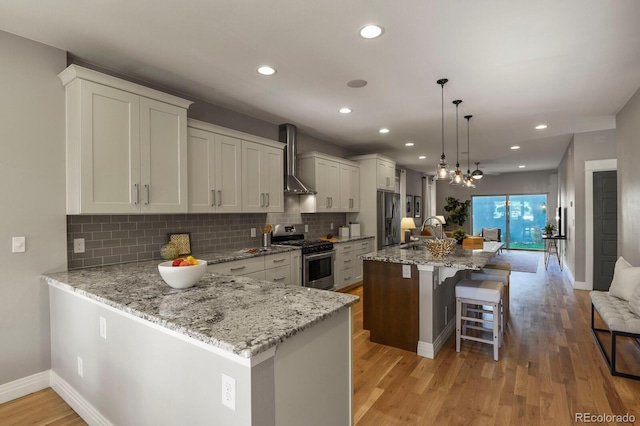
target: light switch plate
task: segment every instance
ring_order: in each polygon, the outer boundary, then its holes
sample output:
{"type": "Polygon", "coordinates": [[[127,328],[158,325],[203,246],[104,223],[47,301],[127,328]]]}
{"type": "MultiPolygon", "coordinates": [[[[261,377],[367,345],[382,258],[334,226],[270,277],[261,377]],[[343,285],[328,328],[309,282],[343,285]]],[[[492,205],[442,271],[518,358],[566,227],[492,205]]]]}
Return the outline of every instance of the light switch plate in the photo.
{"type": "Polygon", "coordinates": [[[85,251],[85,239],[83,238],[77,238],[73,240],[74,246],[74,253],[84,253],[85,251]]]}
{"type": "Polygon", "coordinates": [[[13,237],[12,240],[12,252],[14,253],[25,252],[26,248],[26,244],[25,237],[13,237]]]}

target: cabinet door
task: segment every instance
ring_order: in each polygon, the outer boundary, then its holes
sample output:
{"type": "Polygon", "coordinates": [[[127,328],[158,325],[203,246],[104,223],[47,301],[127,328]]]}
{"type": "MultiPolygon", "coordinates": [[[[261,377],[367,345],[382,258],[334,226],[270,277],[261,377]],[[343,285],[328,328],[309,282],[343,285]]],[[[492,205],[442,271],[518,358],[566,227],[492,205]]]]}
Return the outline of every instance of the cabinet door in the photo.
{"type": "Polygon", "coordinates": [[[265,280],[278,283],[291,284],[291,272],[290,265],[283,266],[265,270],[265,280]]]}
{"type": "Polygon", "coordinates": [[[395,186],[395,165],[394,163],[382,160],[377,160],[377,174],[378,188],[388,190],[394,190],[395,186]]]}
{"type": "Polygon", "coordinates": [[[186,113],[185,109],[147,98],[140,97],[140,147],[141,169],[141,213],[180,213],[187,212],[188,207],[187,180],[187,152],[186,113]]]}
{"type": "Polygon", "coordinates": [[[262,159],[263,146],[259,144],[247,141],[242,141],[242,207],[244,212],[260,212],[264,211],[265,201],[265,192],[261,181],[264,174],[263,169],[264,165],[262,159]]]}
{"type": "Polygon", "coordinates": [[[302,257],[301,250],[293,250],[291,256],[291,284],[297,286],[302,286],[302,257]]]}
{"type": "Polygon", "coordinates": [[[136,213],[140,211],[139,202],[141,193],[140,170],[139,107],[140,97],[134,94],[86,81],[81,81],[80,92],[80,106],[67,104],[69,119],[68,126],[69,130],[78,128],[75,119],[80,116],[79,131],[80,135],[78,143],[80,153],[79,164],[68,164],[68,179],[79,179],[79,188],[68,187],[69,197],[78,197],[79,211],[73,213],[136,213]]]}
{"type": "Polygon", "coordinates": [[[359,168],[350,165],[342,164],[340,166],[340,201],[341,211],[350,212],[359,211],[359,168]]]}
{"type": "Polygon", "coordinates": [[[335,162],[328,162],[327,186],[330,204],[329,205],[328,211],[341,211],[340,190],[340,175],[339,164],[335,162]]]}
{"type": "Polygon", "coordinates": [[[352,166],[350,170],[351,177],[350,182],[350,192],[352,201],[350,211],[358,212],[360,208],[360,171],[359,167],[352,166]]]}
{"type": "Polygon", "coordinates": [[[354,255],[354,282],[362,281],[363,277],[363,260],[358,258],[358,256],[371,252],[373,249],[373,239],[368,239],[364,241],[354,242],[356,246],[353,253],[354,255]]]}
{"type": "Polygon", "coordinates": [[[242,212],[242,201],[241,197],[242,191],[242,177],[241,173],[242,167],[241,140],[224,135],[216,134],[215,139],[216,143],[215,154],[216,159],[214,168],[215,172],[214,189],[215,193],[214,197],[216,204],[216,211],[221,212],[242,212]]]}
{"type": "Polygon", "coordinates": [[[263,169],[264,174],[262,179],[265,184],[264,191],[266,195],[265,206],[265,211],[272,212],[284,212],[284,174],[283,151],[284,150],[268,146],[263,147],[265,165],[263,169]]]}
{"type": "Polygon", "coordinates": [[[188,174],[189,212],[210,212],[215,211],[215,188],[214,184],[215,180],[214,168],[215,150],[215,134],[197,129],[188,128],[188,174]]]}
{"type": "Polygon", "coordinates": [[[317,192],[315,196],[315,205],[316,211],[328,211],[330,203],[329,199],[330,195],[329,186],[329,176],[330,170],[329,161],[317,158],[314,160],[315,174],[314,179],[315,177],[314,187],[317,192]]]}

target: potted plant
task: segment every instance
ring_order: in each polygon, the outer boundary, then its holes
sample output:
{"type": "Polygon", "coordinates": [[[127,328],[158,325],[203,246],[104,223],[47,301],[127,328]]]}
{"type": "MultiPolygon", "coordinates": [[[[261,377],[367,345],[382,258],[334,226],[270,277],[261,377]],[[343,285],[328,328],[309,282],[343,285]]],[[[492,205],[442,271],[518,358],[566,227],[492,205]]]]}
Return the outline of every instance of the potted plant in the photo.
{"type": "Polygon", "coordinates": [[[552,235],[555,230],[555,226],[552,224],[548,222],[547,223],[544,228],[544,234],[547,235],[552,235]]]}
{"type": "Polygon", "coordinates": [[[454,197],[447,197],[445,207],[444,205],[444,210],[449,213],[449,216],[447,222],[452,223],[461,227],[463,226],[466,220],[469,213],[470,199],[462,202],[454,197]]]}
{"type": "Polygon", "coordinates": [[[467,237],[467,235],[463,228],[459,228],[452,232],[452,238],[456,239],[458,243],[458,244],[462,244],[463,240],[467,237]]]}

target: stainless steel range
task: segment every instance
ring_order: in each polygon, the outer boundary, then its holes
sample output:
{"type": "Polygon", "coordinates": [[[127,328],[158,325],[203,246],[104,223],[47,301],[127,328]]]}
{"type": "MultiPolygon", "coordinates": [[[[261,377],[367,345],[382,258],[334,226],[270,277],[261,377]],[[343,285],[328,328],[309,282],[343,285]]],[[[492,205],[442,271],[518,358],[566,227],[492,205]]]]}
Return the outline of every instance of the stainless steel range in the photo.
{"type": "Polygon", "coordinates": [[[273,244],[293,246],[301,248],[302,254],[302,280],[303,286],[308,287],[329,290],[335,289],[334,276],[334,269],[335,251],[333,247],[333,243],[319,239],[305,239],[303,231],[305,225],[276,225],[273,230],[272,239],[273,244]]]}

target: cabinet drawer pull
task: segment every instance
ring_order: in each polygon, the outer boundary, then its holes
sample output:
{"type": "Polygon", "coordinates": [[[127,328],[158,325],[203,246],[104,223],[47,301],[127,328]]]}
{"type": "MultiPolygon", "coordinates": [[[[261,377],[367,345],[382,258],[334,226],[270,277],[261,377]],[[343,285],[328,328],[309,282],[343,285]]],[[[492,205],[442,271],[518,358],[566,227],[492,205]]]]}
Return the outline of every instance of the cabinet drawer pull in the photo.
{"type": "Polygon", "coordinates": [[[230,268],[231,271],[235,271],[244,269],[247,267],[245,266],[239,266],[241,267],[230,268]]]}
{"type": "Polygon", "coordinates": [[[343,250],[351,249],[351,246],[343,246],[343,250]]]}
{"type": "Polygon", "coordinates": [[[211,205],[212,207],[216,205],[216,197],[215,190],[211,190],[212,198],[211,205]]]}
{"type": "Polygon", "coordinates": [[[260,206],[263,207],[264,207],[264,193],[261,193],[260,196],[261,201],[260,202],[260,206]]]}
{"type": "Polygon", "coordinates": [[[279,259],[273,259],[273,262],[276,263],[282,262],[286,260],[286,258],[281,258],[279,259]]]}
{"type": "Polygon", "coordinates": [[[270,194],[268,193],[266,193],[266,203],[265,207],[269,207],[270,203],[270,194]]]}
{"type": "Polygon", "coordinates": [[[352,259],[348,259],[343,261],[345,263],[349,263],[353,260],[352,259]]]}
{"type": "Polygon", "coordinates": [[[222,199],[221,190],[218,190],[218,206],[221,206],[222,199]]]}
{"type": "Polygon", "coordinates": [[[348,281],[352,278],[350,276],[348,277],[346,277],[342,280],[344,281],[348,281]]]}
{"type": "Polygon", "coordinates": [[[146,192],[146,203],[144,204],[149,205],[150,203],[150,185],[146,184],[145,186],[146,192]]]}
{"type": "Polygon", "coordinates": [[[139,204],[140,196],[140,191],[139,184],[135,183],[137,184],[134,184],[135,189],[136,193],[134,204],[137,205],[139,204]]]}
{"type": "Polygon", "coordinates": [[[273,281],[281,281],[285,280],[286,277],[282,276],[284,277],[274,278],[273,281]]]}

